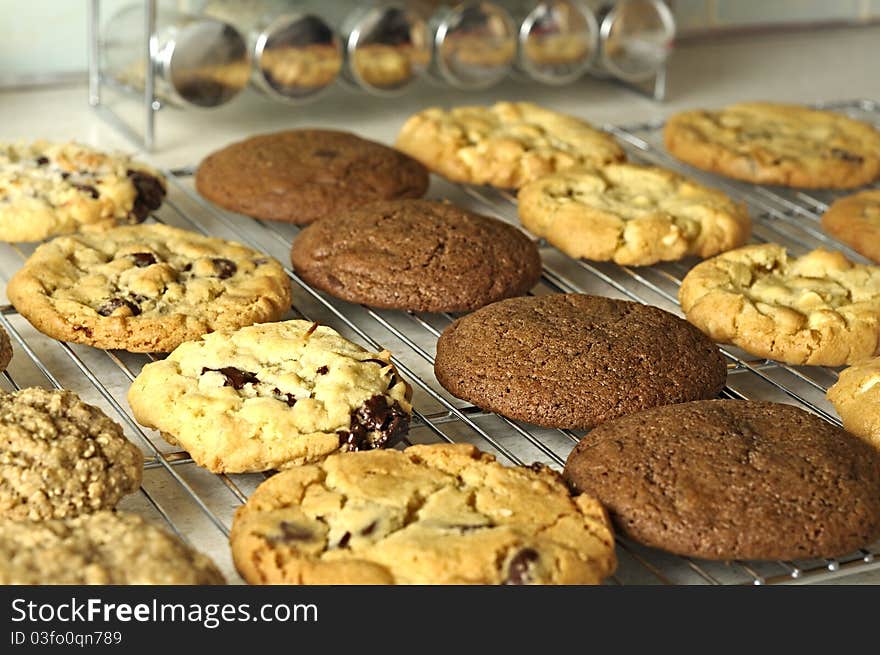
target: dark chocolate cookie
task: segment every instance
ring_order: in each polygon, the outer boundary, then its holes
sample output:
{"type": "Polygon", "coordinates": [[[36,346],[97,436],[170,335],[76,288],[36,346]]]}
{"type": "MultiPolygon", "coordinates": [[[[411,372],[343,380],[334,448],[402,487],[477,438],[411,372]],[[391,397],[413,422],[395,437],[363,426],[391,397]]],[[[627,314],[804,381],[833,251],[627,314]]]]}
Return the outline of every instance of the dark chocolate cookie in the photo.
{"type": "Polygon", "coordinates": [[[208,156],[200,165],[195,177],[196,187],[200,194],[221,207],[258,218],[306,224],[322,216],[374,201],[423,196],[429,183],[427,170],[414,159],[389,147],[344,132],[327,130],[294,130],[256,136],[230,145],[208,156]]]}
{"type": "Polygon", "coordinates": [[[442,386],[458,397],[509,417],[548,427],[589,429],[607,420],[655,406],[715,397],[726,380],[726,365],[715,344],[686,322],[658,308],[620,300],[577,294],[556,294],[547,296],[517,298],[496,302],[452,323],[438,339],[435,373],[442,386]]]}
{"type": "Polygon", "coordinates": [[[608,508],[620,532],[638,541],[679,554],[711,559],[793,559],[840,556],[880,538],[880,452],[848,433],[796,407],[771,402],[714,400],[660,407],[606,423],[588,434],[569,455],[564,477],[576,490],[594,495],[608,508]]]}
{"type": "Polygon", "coordinates": [[[291,256],[295,269],[309,284],[345,300],[378,307],[431,312],[458,312],[469,311],[500,299],[524,294],[537,282],[541,272],[541,260],[536,246],[519,230],[501,221],[476,214],[447,203],[411,199],[376,203],[317,221],[301,232],[294,243],[291,256]]]}

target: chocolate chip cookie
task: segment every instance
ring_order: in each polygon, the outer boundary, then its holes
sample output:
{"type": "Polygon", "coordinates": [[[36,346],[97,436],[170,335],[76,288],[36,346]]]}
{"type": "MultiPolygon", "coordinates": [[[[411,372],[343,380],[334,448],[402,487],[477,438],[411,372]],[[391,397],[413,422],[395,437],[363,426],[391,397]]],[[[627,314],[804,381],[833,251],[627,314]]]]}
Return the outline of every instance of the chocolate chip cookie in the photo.
{"type": "Polygon", "coordinates": [[[507,188],[517,188],[544,175],[579,166],[592,168],[625,159],[625,154],[613,137],[596,129],[584,121],[525,102],[500,102],[490,107],[468,106],[450,109],[430,108],[411,116],[401,129],[396,146],[417,159],[434,171],[453,181],[507,188]]]}
{"type": "Polygon", "coordinates": [[[212,471],[232,473],[278,469],[317,460],[332,452],[369,449],[393,445],[407,433],[411,414],[411,389],[397,374],[387,351],[372,353],[348,341],[328,327],[306,321],[294,320],[213,333],[183,344],[163,360],[146,365],[129,390],[128,399],[137,421],[146,426],[160,430],[167,441],[184,447],[198,464],[212,471]]]}
{"type": "Polygon", "coordinates": [[[733,105],[717,111],[696,110],[676,114],[669,119],[664,130],[665,145],[672,155],[698,168],[750,182],[808,188],[853,188],[869,183],[880,177],[880,132],[870,125],[835,112],[815,110],[796,105],[754,102],[733,105]]]}
{"type": "Polygon", "coordinates": [[[311,285],[345,300],[377,307],[429,312],[460,312],[469,311],[503,298],[525,294],[540,279],[541,260],[536,246],[519,230],[501,221],[476,214],[447,203],[424,200],[401,200],[373,204],[329,217],[312,224],[297,236],[292,249],[292,262],[298,274],[311,285]]]}
{"type": "Polygon", "coordinates": [[[427,189],[429,181],[426,169],[409,156],[381,144],[363,139],[351,133],[326,130],[292,130],[284,132],[256,136],[226,147],[208,156],[199,166],[195,179],[197,191],[207,199],[224,208],[257,218],[307,224],[322,216],[331,215],[372,201],[421,197],[427,189]]]}
{"type": "Polygon", "coordinates": [[[0,449],[0,517],[33,520],[70,517],[103,509],[112,509],[123,496],[138,490],[141,480],[144,459],[141,451],[124,437],[121,427],[96,407],[84,403],[72,392],[30,388],[12,393],[0,392],[0,431],[3,445],[0,449]]]}
{"type": "Polygon", "coordinates": [[[103,511],[70,519],[35,521],[0,519],[0,584],[31,585],[63,584],[68,585],[128,585],[143,584],[190,585],[225,584],[224,578],[211,560],[160,529],[153,526],[134,514],[103,511]]]}
{"type": "Polygon", "coordinates": [[[613,536],[603,507],[587,494],[572,497],[558,474],[543,466],[506,468],[468,444],[416,445],[401,451],[391,450],[330,456],[319,464],[292,468],[267,479],[236,514],[230,538],[235,565],[250,584],[597,584],[614,571],[616,565],[613,536]]]}
{"type": "Polygon", "coordinates": [[[867,190],[836,200],[822,216],[822,226],[826,232],[874,262],[880,263],[880,190],[867,190]]]}
{"type": "Polygon", "coordinates": [[[217,329],[231,328],[280,318],[290,307],[290,282],[278,261],[242,245],[167,226],[151,224],[116,228],[101,234],[84,234],[60,237],[40,246],[8,283],[7,294],[14,307],[39,330],[54,338],[104,348],[113,348],[139,352],[167,352],[183,342],[217,329]]]}
{"type": "Polygon", "coordinates": [[[860,437],[880,450],[880,357],[874,357],[857,363],[843,370],[840,374],[837,382],[828,389],[827,396],[837,411],[846,430],[860,437]]]}
{"type": "Polygon", "coordinates": [[[163,176],[156,170],[119,153],[107,154],[81,144],[38,141],[31,144],[0,143],[0,241],[20,242],[41,240],[49,237],[81,230],[96,231],[108,229],[122,223],[140,223],[152,211],[160,206],[166,194],[166,186],[163,176]]]}
{"type": "Polygon", "coordinates": [[[751,354],[792,364],[836,366],[852,363],[880,353],[880,267],[855,264],[838,252],[818,249],[798,258],[790,258],[783,247],[776,244],[762,244],[739,248],[698,264],[683,279],[679,292],[679,300],[688,320],[717,342],[734,344],[751,354]]]}
{"type": "Polygon", "coordinates": [[[705,187],[676,173],[657,167],[622,163],[608,165],[595,171],[575,169],[543,177],[522,187],[518,193],[518,212],[523,225],[532,233],[543,238],[570,256],[598,261],[613,261],[622,265],[649,265],[662,261],[674,261],[689,255],[708,257],[744,244],[750,235],[750,220],[746,207],[719,191],[705,187]]]}
{"type": "Polygon", "coordinates": [[[545,296],[517,298],[499,301],[453,322],[438,340],[434,371],[439,382],[455,396],[508,417],[548,427],[588,429],[611,419],[655,406],[714,397],[722,390],[726,377],[726,365],[716,346],[689,323],[657,308],[626,301],[576,294],[554,294],[545,296]]]}
{"type": "Polygon", "coordinates": [[[563,475],[576,490],[595,495],[607,508],[620,532],[647,545],[682,555],[719,560],[744,559],[796,559],[840,556],[871,543],[880,536],[880,453],[859,439],[809,413],[789,405],[755,401],[714,400],[659,407],[603,424],[588,434],[569,456],[563,475]]]}

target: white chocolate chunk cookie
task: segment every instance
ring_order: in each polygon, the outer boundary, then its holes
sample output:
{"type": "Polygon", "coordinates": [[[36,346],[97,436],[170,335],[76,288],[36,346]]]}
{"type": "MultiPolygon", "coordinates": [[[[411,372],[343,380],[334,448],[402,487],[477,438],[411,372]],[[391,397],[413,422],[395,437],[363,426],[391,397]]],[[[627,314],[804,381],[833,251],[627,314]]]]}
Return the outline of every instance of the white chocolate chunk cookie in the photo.
{"type": "Polygon", "coordinates": [[[38,141],[30,145],[0,143],[0,241],[38,241],[48,237],[84,230],[104,230],[121,223],[141,222],[149,213],[160,206],[166,193],[165,180],[159,172],[120,153],[107,154],[83,145],[72,143],[58,144],[38,141]]]}
{"type": "Polygon", "coordinates": [[[507,188],[517,188],[541,176],[577,166],[594,168],[610,162],[624,161],[625,154],[613,137],[576,118],[548,110],[530,103],[500,102],[492,106],[467,106],[450,109],[430,108],[411,116],[403,126],[395,147],[418,160],[435,172],[453,181],[507,188]]]}
{"type": "Polygon", "coordinates": [[[866,184],[880,177],[880,132],[870,125],[835,112],[815,110],[796,105],[753,102],[733,105],[717,111],[698,110],[682,112],[671,117],[664,130],[665,145],[672,155],[696,167],[749,182],[809,188],[852,188],[866,184]]]}
{"type": "Polygon", "coordinates": [[[224,578],[211,560],[164,531],[151,525],[135,514],[103,511],[74,518],[42,521],[0,520],[0,584],[9,585],[110,585],[161,584],[166,585],[225,584],[224,578]]]}
{"type": "Polygon", "coordinates": [[[138,422],[161,431],[165,439],[186,449],[197,463],[215,472],[247,472],[277,469],[318,460],[335,451],[377,448],[392,445],[407,433],[411,412],[409,385],[399,378],[387,352],[371,353],[343,338],[332,329],[305,321],[296,320],[213,333],[183,344],[163,360],[146,365],[131,387],[127,397],[138,422]]]}
{"type": "Polygon", "coordinates": [[[39,247],[9,282],[7,294],[14,307],[39,330],[56,339],[95,346],[141,352],[168,352],[183,342],[217,329],[232,328],[279,319],[290,307],[290,283],[281,265],[276,260],[242,245],[167,226],[151,224],[121,227],[99,234],[83,234],[59,237],[39,247]]]}
{"type": "Polygon", "coordinates": [[[613,572],[616,565],[613,534],[605,511],[596,500],[585,494],[572,497],[559,475],[545,466],[505,467],[469,444],[414,445],[403,451],[390,450],[332,455],[319,464],[292,468],[267,479],[236,514],[230,538],[234,562],[242,575],[250,584],[597,584],[613,572]]]}
{"type": "Polygon", "coordinates": [[[862,438],[876,447],[880,449],[880,356],[860,362],[843,370],[840,374],[837,382],[828,389],[827,396],[837,411],[846,430],[862,438]]]}
{"type": "Polygon", "coordinates": [[[121,428],[98,408],[84,403],[72,392],[29,388],[13,393],[0,392],[0,432],[3,438],[0,453],[0,517],[32,520],[66,518],[103,509],[112,509],[123,496],[137,490],[141,482],[143,459],[141,451],[125,438],[121,428]]]}
{"type": "Polygon", "coordinates": [[[526,228],[572,257],[601,261],[613,261],[622,265],[648,265],[695,255],[705,258],[744,244],[749,237],[751,224],[746,208],[719,191],[708,188],[673,172],[657,167],[622,163],[608,165],[596,171],[573,169],[540,178],[522,187],[518,194],[518,208],[520,220],[526,228]]]}
{"type": "Polygon", "coordinates": [[[835,366],[850,364],[880,352],[880,267],[855,264],[838,252],[817,249],[799,258],[789,258],[784,248],[774,243],[745,247],[725,253],[696,266],[685,276],[679,291],[679,300],[688,320],[718,342],[734,344],[752,354],[792,364],[835,366]]]}

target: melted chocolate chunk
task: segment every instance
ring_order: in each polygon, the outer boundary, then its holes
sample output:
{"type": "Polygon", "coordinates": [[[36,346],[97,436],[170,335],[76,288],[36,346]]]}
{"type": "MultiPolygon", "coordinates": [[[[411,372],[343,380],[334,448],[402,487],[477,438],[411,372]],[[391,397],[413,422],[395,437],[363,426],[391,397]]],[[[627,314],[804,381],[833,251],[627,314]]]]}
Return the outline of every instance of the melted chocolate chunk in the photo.
{"type": "Polygon", "coordinates": [[[148,216],[151,211],[158,209],[161,205],[166,193],[165,189],[160,181],[154,176],[136,170],[128,170],[127,174],[135,188],[136,195],[132,209],[130,213],[136,220],[136,222],[141,222],[148,216]]]}
{"type": "Polygon", "coordinates": [[[182,271],[185,272],[190,272],[192,269],[192,263],[188,263],[183,267],[182,271]]]}
{"type": "Polygon", "coordinates": [[[46,156],[41,156],[36,159],[36,164],[41,167],[49,164],[49,160],[46,156]]]}
{"type": "Polygon", "coordinates": [[[294,395],[289,393],[285,393],[276,387],[272,390],[274,395],[283,397],[288,406],[292,407],[296,404],[297,400],[294,395]]]}
{"type": "Polygon", "coordinates": [[[410,418],[396,400],[390,406],[383,395],[374,395],[362,406],[352,413],[348,431],[341,430],[337,432],[339,438],[340,448],[344,451],[366,450],[391,446],[401,439],[408,431],[410,418]]]}
{"type": "Polygon", "coordinates": [[[206,367],[202,369],[201,374],[208,372],[218,372],[225,376],[226,380],[223,386],[231,386],[236,390],[242,389],[245,384],[258,384],[259,380],[255,374],[232,367],[225,367],[218,369],[210,369],[206,367]]]}
{"type": "Polygon", "coordinates": [[[109,316],[116,310],[123,307],[128,307],[133,317],[141,313],[140,307],[135,303],[125,299],[116,297],[108,300],[98,307],[96,311],[103,316],[109,316]]]}
{"type": "Polygon", "coordinates": [[[834,157],[843,161],[862,164],[865,159],[861,156],[839,148],[832,148],[831,153],[834,157]]]}
{"type": "Polygon", "coordinates": [[[539,555],[534,549],[526,548],[519,551],[511,560],[508,566],[508,572],[503,584],[510,585],[522,585],[534,581],[530,570],[531,564],[539,560],[539,555]]]}
{"type": "Polygon", "coordinates": [[[325,365],[320,367],[316,370],[316,375],[326,375],[329,371],[329,367],[325,365]]]}
{"type": "Polygon", "coordinates": [[[233,261],[222,258],[214,258],[212,261],[216,275],[220,279],[226,279],[232,277],[237,271],[237,266],[233,261]]]}
{"type": "Polygon", "coordinates": [[[77,189],[85,193],[89,193],[93,199],[99,199],[100,195],[97,189],[91,185],[79,184],[75,183],[71,185],[77,189]]]}
{"type": "Polygon", "coordinates": [[[283,521],[278,525],[280,534],[281,535],[268,537],[269,541],[275,543],[287,543],[297,541],[306,541],[312,539],[314,535],[311,530],[298,524],[291,522],[283,521]]]}
{"type": "Polygon", "coordinates": [[[345,548],[348,544],[351,538],[351,533],[347,531],[344,534],[337,545],[338,548],[345,548]]]}
{"type": "Polygon", "coordinates": [[[135,266],[139,268],[143,268],[151,265],[157,263],[156,257],[151,253],[134,253],[129,255],[133,260],[135,266]]]}

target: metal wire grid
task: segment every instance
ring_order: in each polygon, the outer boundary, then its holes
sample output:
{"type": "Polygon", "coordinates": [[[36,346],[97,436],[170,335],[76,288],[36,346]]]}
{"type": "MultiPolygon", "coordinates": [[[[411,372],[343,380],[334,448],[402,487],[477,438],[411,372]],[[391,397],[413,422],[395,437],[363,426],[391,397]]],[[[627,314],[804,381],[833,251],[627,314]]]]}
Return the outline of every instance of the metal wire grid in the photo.
{"type": "MultiPolygon", "coordinates": [[[[231,564],[227,540],[233,512],[265,477],[261,475],[214,475],[195,465],[187,454],[169,446],[157,434],[136,425],[123,398],[132,379],[153,356],[101,350],[54,341],[38,333],[8,305],[0,307],[0,322],[26,357],[16,357],[0,379],[0,386],[10,389],[38,385],[72,389],[120,419],[127,435],[145,451],[145,476],[140,495],[126,498],[120,506],[165,522],[174,532],[214,558],[232,581],[238,579],[231,564]]],[[[390,349],[400,373],[413,384],[415,412],[408,443],[468,441],[512,464],[540,461],[558,468],[583,432],[537,428],[482,411],[449,395],[434,379],[432,369],[436,338],[455,316],[376,310],[340,301],[313,290],[287,267],[295,291],[291,316],[319,321],[373,350],[390,349]]],[[[810,582],[880,568],[880,543],[839,560],[783,562],[709,562],[669,555],[622,539],[618,540],[619,569],[609,584],[705,584],[810,582]]],[[[837,248],[861,262],[862,257],[820,232],[817,221],[834,194],[790,191],[740,184],[690,169],[671,159],[660,147],[659,122],[625,128],[607,127],[630,149],[631,158],[682,170],[747,202],[755,220],[754,241],[778,241],[797,254],[821,245],[837,248]]],[[[546,244],[540,244],[545,267],[541,281],[532,293],[586,292],[647,302],[681,315],[675,297],[680,280],[694,262],[687,261],[637,268],[572,260],[546,244]]],[[[823,395],[838,373],[825,367],[797,367],[754,358],[734,348],[724,348],[730,371],[724,397],[770,399],[799,405],[838,425],[840,421],[823,395]]],[[[167,171],[171,186],[168,200],[153,220],[246,243],[286,262],[295,226],[255,220],[223,211],[203,201],[193,189],[188,170],[167,171]]],[[[489,189],[453,186],[436,179],[430,195],[452,199],[516,223],[515,199],[509,194],[489,189]]],[[[6,245],[0,251],[0,273],[7,279],[33,247],[6,245]]],[[[873,101],[857,101],[833,106],[862,119],[880,122],[880,111],[873,101]]]]}

